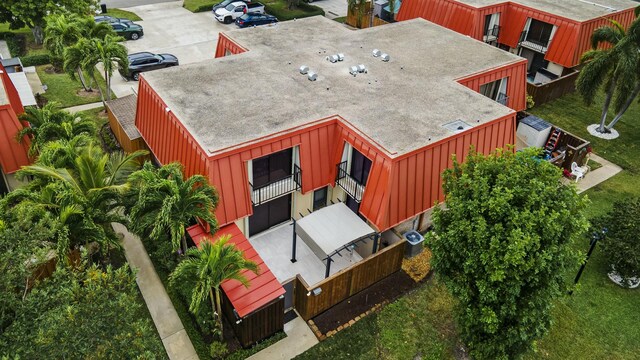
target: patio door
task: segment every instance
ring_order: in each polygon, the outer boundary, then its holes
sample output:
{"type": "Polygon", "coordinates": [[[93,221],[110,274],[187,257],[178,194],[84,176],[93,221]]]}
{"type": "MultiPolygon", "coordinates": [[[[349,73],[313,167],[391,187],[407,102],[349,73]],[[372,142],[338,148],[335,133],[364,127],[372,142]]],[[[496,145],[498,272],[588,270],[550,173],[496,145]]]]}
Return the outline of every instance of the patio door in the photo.
{"type": "Polygon", "coordinates": [[[275,199],[263,204],[253,207],[254,213],[249,218],[249,236],[252,236],[284,222],[290,221],[291,215],[291,205],[292,195],[289,194],[275,199]]]}

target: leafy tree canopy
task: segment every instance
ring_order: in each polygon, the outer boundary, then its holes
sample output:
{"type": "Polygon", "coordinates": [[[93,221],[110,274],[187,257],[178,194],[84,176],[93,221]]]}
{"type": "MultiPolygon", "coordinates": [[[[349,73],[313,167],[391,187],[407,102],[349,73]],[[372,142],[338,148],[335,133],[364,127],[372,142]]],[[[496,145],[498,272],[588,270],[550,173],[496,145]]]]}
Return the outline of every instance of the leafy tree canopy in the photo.
{"type": "Polygon", "coordinates": [[[95,0],[3,0],[0,4],[0,22],[5,22],[9,23],[11,29],[18,29],[26,26],[30,28],[44,25],[44,19],[48,14],[63,13],[88,14],[91,6],[96,4],[95,0]]]}
{"type": "Polygon", "coordinates": [[[0,336],[0,350],[7,355],[17,355],[25,359],[75,359],[80,358],[103,359],[152,359],[165,352],[150,321],[144,316],[138,296],[134,275],[126,266],[116,270],[108,267],[104,270],[94,266],[74,270],[58,269],[53,276],[34,288],[25,298],[20,307],[15,321],[0,336]]]}
{"type": "Polygon", "coordinates": [[[583,213],[587,200],[577,195],[574,187],[562,185],[560,170],[548,162],[539,159],[539,148],[516,153],[500,150],[488,156],[471,152],[463,165],[454,160],[454,166],[443,173],[446,208],[436,208],[433,215],[435,234],[429,240],[434,257],[432,263],[437,273],[445,282],[452,293],[460,302],[456,313],[462,336],[474,359],[509,359],[518,357],[529,349],[534,341],[546,333],[550,323],[550,310],[555,299],[567,291],[567,270],[577,269],[580,257],[570,246],[586,229],[588,225],[583,213]]]}

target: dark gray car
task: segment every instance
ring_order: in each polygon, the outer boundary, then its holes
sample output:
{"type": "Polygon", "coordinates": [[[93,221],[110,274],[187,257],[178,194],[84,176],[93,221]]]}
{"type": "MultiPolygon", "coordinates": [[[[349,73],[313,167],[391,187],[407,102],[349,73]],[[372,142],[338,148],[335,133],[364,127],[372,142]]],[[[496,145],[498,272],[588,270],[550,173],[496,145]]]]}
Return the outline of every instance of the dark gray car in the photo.
{"type": "Polygon", "coordinates": [[[141,72],[150,71],[163,68],[175,66],[179,65],[178,59],[174,55],[168,54],[156,54],[148,52],[142,52],[138,53],[130,54],[128,56],[129,63],[128,74],[126,74],[120,68],[120,72],[123,77],[137,81],[141,72]]]}

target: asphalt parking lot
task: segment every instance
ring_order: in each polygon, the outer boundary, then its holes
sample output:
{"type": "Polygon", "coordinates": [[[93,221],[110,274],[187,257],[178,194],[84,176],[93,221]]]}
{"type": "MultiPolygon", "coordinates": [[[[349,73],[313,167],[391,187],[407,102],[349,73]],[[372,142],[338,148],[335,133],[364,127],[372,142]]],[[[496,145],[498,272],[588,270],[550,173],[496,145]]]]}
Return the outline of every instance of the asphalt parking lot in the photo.
{"type": "MultiPolygon", "coordinates": [[[[211,12],[194,13],[182,8],[182,1],[175,1],[132,7],[126,9],[134,12],[144,20],[135,22],[144,27],[144,36],[136,41],[129,40],[124,43],[130,53],[145,51],[157,53],[170,53],[177,57],[181,65],[197,62],[214,57],[219,32],[235,29],[235,25],[224,25],[215,20],[211,12]]],[[[137,89],[137,82],[125,80],[115,73],[112,82],[112,89],[117,96],[121,97],[130,94],[137,89]]]]}

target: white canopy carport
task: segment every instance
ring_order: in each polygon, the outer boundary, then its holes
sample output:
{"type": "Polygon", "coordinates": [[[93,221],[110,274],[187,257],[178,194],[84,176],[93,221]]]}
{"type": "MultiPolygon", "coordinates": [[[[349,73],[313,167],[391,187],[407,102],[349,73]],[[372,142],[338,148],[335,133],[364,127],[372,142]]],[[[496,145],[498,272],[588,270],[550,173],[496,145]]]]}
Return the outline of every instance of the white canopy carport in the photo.
{"type": "MultiPolygon", "coordinates": [[[[295,260],[295,243],[297,234],[314,253],[319,258],[326,261],[327,268],[325,277],[327,277],[330,271],[331,257],[353,244],[365,240],[374,236],[373,240],[377,241],[378,235],[375,229],[372,228],[342,202],[320,209],[295,222],[294,220],[293,255],[292,260],[295,260]]],[[[377,247],[374,242],[374,252],[377,247]]]]}

